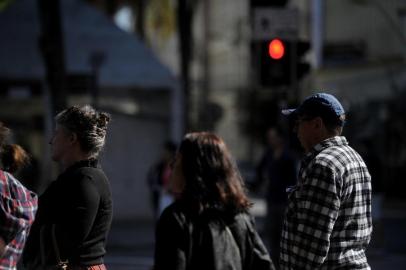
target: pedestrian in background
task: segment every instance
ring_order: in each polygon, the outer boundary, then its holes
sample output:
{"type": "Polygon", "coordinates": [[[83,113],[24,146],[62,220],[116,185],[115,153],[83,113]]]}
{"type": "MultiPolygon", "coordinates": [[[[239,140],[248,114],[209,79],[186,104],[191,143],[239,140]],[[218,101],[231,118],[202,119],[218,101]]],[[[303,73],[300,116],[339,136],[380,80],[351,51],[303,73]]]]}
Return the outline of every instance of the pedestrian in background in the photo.
{"type": "Polygon", "coordinates": [[[334,96],[324,93],[319,93],[306,98],[297,109],[285,110],[281,112],[294,118],[296,122],[295,130],[301,144],[306,152],[301,164],[298,183],[291,191],[282,235],[280,264],[282,269],[370,269],[365,253],[370,240],[372,230],[371,209],[371,179],[367,168],[362,158],[354,149],[350,147],[345,137],[341,135],[345,121],[345,112],[341,104],[334,96]]]}
{"type": "Polygon", "coordinates": [[[280,127],[273,126],[267,129],[266,135],[267,143],[267,148],[257,167],[257,174],[255,186],[265,183],[267,186],[266,200],[267,204],[267,216],[266,223],[271,257],[276,266],[278,265],[280,250],[280,242],[285,211],[287,203],[287,197],[286,188],[296,185],[298,161],[286,142],[286,137],[280,127]]]}
{"type": "Polygon", "coordinates": [[[67,268],[72,270],[93,269],[105,269],[103,262],[106,242],[112,219],[112,199],[109,182],[106,176],[98,163],[98,155],[105,143],[107,128],[110,118],[108,114],[96,111],[90,106],[73,106],[61,112],[55,117],[56,123],[55,131],[50,143],[52,147],[52,158],[62,166],[63,171],[53,183],[48,187],[39,200],[39,210],[24,255],[24,261],[28,269],[44,269],[54,266],[60,262],[66,262],[67,268]]]}
{"type": "Polygon", "coordinates": [[[32,192],[25,188],[11,173],[13,173],[26,163],[28,158],[21,147],[13,147],[13,155],[10,155],[10,150],[3,151],[3,147],[9,150],[9,145],[3,145],[9,133],[9,129],[0,122],[0,155],[2,163],[2,170],[0,170],[0,191],[1,195],[0,206],[0,269],[9,270],[15,270],[23,249],[32,224],[33,224],[37,207],[37,196],[32,192]]]}
{"type": "Polygon", "coordinates": [[[159,159],[150,169],[147,176],[147,181],[150,192],[151,203],[153,208],[154,220],[157,220],[162,212],[166,207],[172,203],[173,199],[170,189],[169,184],[169,180],[172,172],[171,163],[173,161],[177,148],[176,144],[170,141],[166,141],[163,146],[163,150],[159,159]]]}
{"type": "Polygon", "coordinates": [[[165,209],[158,222],[156,232],[155,263],[155,270],[188,270],[221,270],[225,269],[236,270],[251,270],[274,269],[273,264],[263,244],[256,231],[252,217],[248,214],[248,210],[251,205],[245,193],[243,182],[235,163],[222,139],[214,134],[206,132],[190,133],[185,136],[176,155],[171,181],[172,189],[176,196],[176,201],[165,209]]]}

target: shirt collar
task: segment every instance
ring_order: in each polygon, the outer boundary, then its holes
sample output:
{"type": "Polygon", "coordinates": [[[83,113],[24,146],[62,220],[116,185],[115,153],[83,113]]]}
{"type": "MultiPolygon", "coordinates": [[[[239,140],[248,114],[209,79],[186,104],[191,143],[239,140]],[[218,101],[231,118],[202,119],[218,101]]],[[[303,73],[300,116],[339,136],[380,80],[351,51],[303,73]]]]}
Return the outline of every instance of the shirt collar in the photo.
{"type": "Polygon", "coordinates": [[[313,147],[305,156],[304,158],[304,162],[307,162],[311,160],[319,153],[325,149],[330,147],[337,146],[343,146],[348,145],[348,142],[344,136],[336,136],[324,140],[318,144],[313,147]]]}
{"type": "Polygon", "coordinates": [[[98,160],[93,158],[84,160],[77,161],[77,162],[73,164],[64,171],[64,174],[70,171],[72,171],[79,168],[86,167],[90,167],[97,168],[98,166],[98,160]]]}

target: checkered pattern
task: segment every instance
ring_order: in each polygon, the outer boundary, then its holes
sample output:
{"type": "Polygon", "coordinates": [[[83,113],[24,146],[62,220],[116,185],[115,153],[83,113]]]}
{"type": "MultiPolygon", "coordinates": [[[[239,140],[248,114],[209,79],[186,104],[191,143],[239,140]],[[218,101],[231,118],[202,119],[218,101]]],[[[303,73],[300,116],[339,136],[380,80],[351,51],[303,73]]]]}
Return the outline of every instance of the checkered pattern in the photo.
{"type": "Polygon", "coordinates": [[[20,257],[27,238],[29,231],[34,219],[37,208],[37,196],[28,190],[17,180],[10,174],[0,170],[0,193],[1,197],[0,206],[0,235],[7,245],[4,255],[0,259],[0,270],[14,270],[20,257]]]}
{"type": "Polygon", "coordinates": [[[326,140],[316,146],[306,156],[302,162],[299,174],[299,182],[291,191],[282,235],[280,265],[282,270],[315,269],[370,269],[365,254],[365,250],[370,240],[372,230],[371,209],[371,178],[365,163],[356,151],[351,148],[345,138],[337,136],[326,140]]]}
{"type": "Polygon", "coordinates": [[[99,264],[101,265],[84,266],[68,266],[67,270],[107,270],[106,266],[103,264],[99,264]]]}

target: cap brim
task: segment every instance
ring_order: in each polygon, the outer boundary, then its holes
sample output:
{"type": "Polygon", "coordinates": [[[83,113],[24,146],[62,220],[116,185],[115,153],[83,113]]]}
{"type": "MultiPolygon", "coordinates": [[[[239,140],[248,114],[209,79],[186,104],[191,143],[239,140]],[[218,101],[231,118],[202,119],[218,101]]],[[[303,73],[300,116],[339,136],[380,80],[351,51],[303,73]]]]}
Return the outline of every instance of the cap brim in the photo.
{"type": "Polygon", "coordinates": [[[286,116],[291,116],[295,114],[297,110],[298,109],[285,109],[281,111],[282,114],[286,116]]]}

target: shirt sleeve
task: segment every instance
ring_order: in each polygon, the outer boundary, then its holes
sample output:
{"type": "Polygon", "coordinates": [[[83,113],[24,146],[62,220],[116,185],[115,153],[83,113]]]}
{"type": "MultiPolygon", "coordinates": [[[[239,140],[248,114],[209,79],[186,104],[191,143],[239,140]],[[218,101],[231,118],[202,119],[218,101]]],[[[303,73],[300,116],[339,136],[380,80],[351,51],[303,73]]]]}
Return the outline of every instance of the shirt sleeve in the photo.
{"type": "Polygon", "coordinates": [[[338,213],[340,206],[340,188],[335,171],[325,164],[315,162],[311,170],[307,170],[308,173],[290,197],[290,204],[295,206],[288,210],[287,217],[290,228],[288,237],[289,241],[287,255],[288,260],[293,269],[316,269],[325,261],[330,245],[330,238],[338,213]]]}
{"type": "Polygon", "coordinates": [[[18,232],[22,229],[18,219],[12,213],[14,207],[15,209],[15,203],[11,199],[6,196],[1,195],[0,210],[0,235],[3,239],[6,244],[7,244],[12,240],[13,240],[18,232]]]}
{"type": "Polygon", "coordinates": [[[180,223],[173,212],[171,206],[164,211],[159,220],[157,225],[156,232],[156,236],[154,266],[154,270],[183,270],[187,267],[185,247],[185,239],[181,238],[184,232],[180,223]]]}
{"type": "Polygon", "coordinates": [[[18,234],[24,231],[28,231],[34,220],[37,207],[37,197],[24,188],[12,175],[6,174],[8,175],[3,174],[0,183],[0,236],[8,246],[11,241],[15,239],[18,234]]]}

